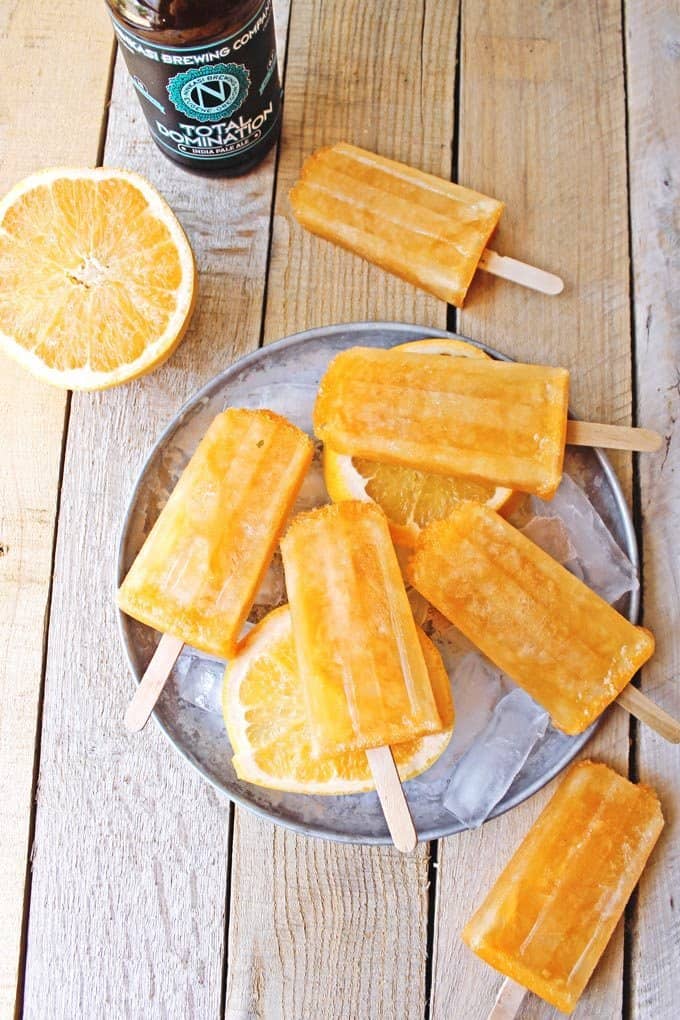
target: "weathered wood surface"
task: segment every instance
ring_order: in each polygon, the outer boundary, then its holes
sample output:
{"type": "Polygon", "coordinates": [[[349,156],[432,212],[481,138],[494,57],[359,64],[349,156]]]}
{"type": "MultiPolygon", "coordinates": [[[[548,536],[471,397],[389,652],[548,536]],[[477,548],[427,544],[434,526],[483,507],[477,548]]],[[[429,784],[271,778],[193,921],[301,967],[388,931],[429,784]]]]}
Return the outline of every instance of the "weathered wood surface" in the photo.
{"type": "Polygon", "coordinates": [[[424,949],[427,913],[427,856],[424,849],[406,858],[395,850],[329,844],[319,840],[303,839],[237,809],[233,850],[231,910],[228,945],[226,1020],[253,1020],[257,1018],[381,1018],[421,1018],[424,1010],[424,949]]]}
{"type": "MultiPolygon", "coordinates": [[[[211,181],[186,174],[158,155],[122,67],[117,68],[105,160],[146,173],[173,204],[197,252],[202,288],[192,330],[170,362],[146,379],[109,393],[73,397],[68,429],[49,637],[25,986],[25,1016],[36,1020],[94,1016],[309,1020],[422,1017],[425,1013],[427,922],[435,907],[430,1016],[470,1020],[487,1014],[501,979],[462,946],[457,933],[549,795],[550,789],[484,829],[439,843],[436,890],[428,890],[428,847],[407,860],[390,850],[340,846],[303,839],[236,809],[230,845],[229,808],[176,757],[154,726],[138,738],[126,735],[121,719],[132,688],[117,641],[111,587],[117,533],[132,482],[157,433],[194,389],[256,343],[313,325],[362,318],[406,319],[436,326],[445,324],[445,306],[298,229],[285,199],[305,155],[316,146],[344,138],[446,176],[450,173],[458,4],[324,4],[319,0],[293,0],[282,152],[276,182],[271,260],[265,289],[276,156],[242,181],[211,181]]],[[[525,359],[565,364],[574,371],[573,408],[592,420],[629,423],[632,401],[622,17],[614,1],[529,4],[463,4],[460,117],[455,156],[458,179],[507,200],[498,249],[564,275],[566,293],[555,300],[479,275],[460,320],[461,329],[525,359]]],[[[677,177],[679,6],[644,1],[625,6],[638,421],[669,437],[660,458],[640,461],[640,500],[644,532],[645,620],[660,636],[658,657],[643,677],[646,691],[678,713],[677,560],[673,555],[678,507],[675,422],[678,412],[677,177]]],[[[0,913],[0,1016],[11,1015],[16,983],[42,657],[65,401],[3,362],[0,381],[4,457],[0,464],[0,592],[5,656],[0,667],[0,857],[4,894],[0,913]]],[[[102,11],[85,48],[68,19],[27,2],[0,11],[0,52],[26,81],[38,143],[25,148],[25,110],[0,95],[0,180],[6,184],[41,162],[94,162],[102,113],[109,34],[102,11]],[[78,131],[55,132],[57,112],[78,107],[78,131]]],[[[640,732],[635,759],[641,778],[659,786],[670,825],[630,914],[628,999],[624,1011],[621,925],[575,1015],[583,1020],[670,1020],[680,1012],[677,928],[677,751],[640,732]]],[[[628,721],[615,709],[587,752],[626,771],[628,721]]],[[[556,1020],[557,1014],[529,995],[519,1017],[556,1020]]],[[[632,495],[629,457],[615,460],[628,494],[632,495]]],[[[287,4],[277,4],[278,21],[285,26],[287,4]]]]}
{"type": "MultiPolygon", "coordinates": [[[[453,121],[453,76],[435,70],[455,67],[456,14],[446,4],[418,7],[393,1],[373,6],[356,0],[341,6],[305,0],[293,3],[287,69],[284,132],[277,180],[273,240],[264,335],[266,341],[315,325],[369,318],[420,322],[442,327],[447,319],[445,306],[360,260],[303,232],[292,216],[287,197],[305,156],[318,146],[346,139],[448,176],[453,121]]],[[[422,1018],[424,1008],[427,923],[427,846],[408,859],[392,850],[341,846],[307,839],[278,830],[237,808],[231,890],[231,923],[228,945],[226,1020],[257,1018],[422,1018]]]]}
{"type": "MultiPolygon", "coordinates": [[[[12,1016],[17,992],[23,917],[26,897],[36,751],[38,736],[46,618],[48,607],[67,395],[34,380],[3,357],[0,374],[0,636],[0,1017],[12,1016]]],[[[94,8],[87,0],[72,0],[67,19],[59,4],[4,3],[0,10],[0,195],[28,173],[47,165],[96,163],[112,52],[111,34],[102,4],[94,8]],[[64,27],[66,22],[89,24],[87,50],[75,32],[66,37],[64,27]]]]}
{"type": "MultiPolygon", "coordinates": [[[[560,274],[565,280],[565,292],[558,298],[544,297],[478,273],[459,319],[461,331],[528,361],[563,365],[573,371],[572,406],[583,419],[625,424],[630,422],[631,390],[624,87],[620,5],[613,2],[529,5],[516,0],[502,4],[463,4],[458,180],[507,201],[507,205],[494,248],[560,274]]],[[[480,961],[460,942],[459,932],[554,789],[553,783],[527,803],[479,830],[441,841],[439,855],[431,1017],[435,1020],[482,1020],[490,1011],[503,978],[480,961]]],[[[622,1014],[623,928],[621,924],[574,1016],[612,1020],[622,1014]]],[[[613,709],[588,747],[587,754],[627,772],[628,721],[624,712],[613,709]]],[[[559,1015],[535,996],[527,995],[518,1015],[523,1020],[546,1020],[559,1015]]],[[[630,464],[619,455],[620,474],[630,494],[630,464]]]]}
{"type": "MultiPolygon", "coordinates": [[[[257,171],[237,183],[188,175],[161,156],[150,139],[139,104],[119,56],[116,68],[104,162],[140,171],[160,189],[178,215],[195,250],[200,276],[200,298],[189,332],[170,362],[138,382],[97,395],[75,394],[72,401],[62,487],[47,664],[26,975],[24,1016],[32,1020],[90,1018],[105,1012],[113,1018],[221,1017],[229,806],[180,759],[154,724],[137,736],[126,733],[122,719],[133,688],[117,635],[112,585],[120,524],[138,468],[163,427],[195,389],[259,342],[261,325],[275,161],[273,152],[257,171]]],[[[285,23],[287,5],[277,8],[285,23]]]]}
{"type": "MultiPolygon", "coordinates": [[[[680,557],[677,546],[680,529],[680,178],[677,167],[680,150],[680,3],[646,1],[626,6],[626,35],[631,212],[638,420],[665,435],[665,449],[654,459],[640,458],[639,469],[642,532],[645,623],[657,634],[657,654],[643,672],[643,690],[678,718],[680,712],[680,557]]],[[[657,850],[656,865],[642,876],[631,939],[631,1017],[667,1020],[680,1016],[680,813],[677,808],[680,750],[640,727],[636,759],[640,779],[658,788],[667,825],[657,850]]]]}

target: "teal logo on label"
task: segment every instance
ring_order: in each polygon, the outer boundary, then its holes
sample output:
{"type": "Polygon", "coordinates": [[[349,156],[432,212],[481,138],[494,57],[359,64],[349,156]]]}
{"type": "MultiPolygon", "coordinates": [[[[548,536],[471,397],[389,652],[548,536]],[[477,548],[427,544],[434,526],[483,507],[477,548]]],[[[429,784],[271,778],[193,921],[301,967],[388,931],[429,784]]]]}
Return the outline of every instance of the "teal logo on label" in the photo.
{"type": "Polygon", "coordinates": [[[167,88],[170,100],[179,112],[200,122],[213,122],[230,116],[241,107],[247,96],[250,86],[250,74],[245,66],[231,63],[225,64],[220,63],[207,68],[196,68],[177,74],[168,81],[167,88]]]}

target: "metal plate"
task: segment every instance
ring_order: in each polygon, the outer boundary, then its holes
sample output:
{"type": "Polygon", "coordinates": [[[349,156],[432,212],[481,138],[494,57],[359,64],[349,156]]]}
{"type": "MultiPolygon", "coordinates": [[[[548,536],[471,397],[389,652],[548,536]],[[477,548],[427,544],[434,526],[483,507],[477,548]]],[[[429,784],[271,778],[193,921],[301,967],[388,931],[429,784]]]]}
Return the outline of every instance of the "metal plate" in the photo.
{"type": "MultiPolygon", "coordinates": [[[[116,584],[120,583],[188,459],[215,414],[229,406],[271,407],[311,432],[311,411],[315,390],[329,360],[340,350],[357,345],[388,347],[411,340],[435,336],[456,338],[456,334],[399,323],[353,323],[309,330],[264,347],[236,362],[206,385],[183,408],[161,436],[143,468],[133,492],[120,537],[116,584]]],[[[181,679],[175,668],[155,711],[156,721],[178,752],[218,789],[238,803],[275,822],[303,833],[340,841],[373,844],[390,842],[376,794],[336,797],[285,794],[250,785],[237,779],[231,764],[232,753],[220,715],[181,698],[181,679]]],[[[620,486],[607,459],[597,450],[569,452],[568,473],[576,473],[598,512],[635,568],[638,564],[635,534],[620,486]]],[[[592,728],[574,739],[550,728],[491,817],[511,809],[539,790],[574,758],[592,733],[592,728]]],[[[464,827],[435,800],[427,797],[426,776],[404,784],[420,840],[452,835],[464,827]]],[[[157,633],[119,613],[120,634],[133,676],[139,681],[158,641],[157,633]]],[[[638,615],[638,596],[630,593],[619,608],[634,621],[638,615]]],[[[483,344],[477,344],[494,357],[512,360],[483,344]]],[[[190,649],[193,660],[210,660],[190,649]]]]}

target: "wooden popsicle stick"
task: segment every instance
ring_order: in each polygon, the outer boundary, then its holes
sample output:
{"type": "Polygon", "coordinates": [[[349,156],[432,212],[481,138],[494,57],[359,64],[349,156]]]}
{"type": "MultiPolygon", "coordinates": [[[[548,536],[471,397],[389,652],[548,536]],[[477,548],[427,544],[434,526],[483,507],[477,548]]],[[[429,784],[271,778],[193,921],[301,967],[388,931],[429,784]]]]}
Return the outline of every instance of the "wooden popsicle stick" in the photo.
{"type": "Polygon", "coordinates": [[[680,743],[680,722],[655,703],[638,689],[629,684],[619,695],[616,701],[627,711],[668,741],[674,743],[680,743]]]}
{"type": "Polygon", "coordinates": [[[499,992],[494,1006],[488,1016],[487,1020],[514,1020],[527,992],[526,988],[509,978],[505,978],[499,992]]]}
{"type": "Polygon", "coordinates": [[[183,640],[164,633],[127,709],[124,720],[126,728],[132,732],[139,732],[145,725],[156,704],[171,671],[184,645],[183,640]]]}
{"type": "Polygon", "coordinates": [[[564,288],[563,280],[556,275],[537,268],[510,257],[503,256],[488,248],[483,252],[478,264],[479,268],[491,274],[545,294],[553,296],[560,294],[564,288]]]}
{"type": "Polygon", "coordinates": [[[403,853],[411,853],[417,845],[417,835],[411,816],[391,750],[388,746],[366,750],[366,753],[375,783],[376,789],[391,836],[396,848],[403,853]]]}
{"type": "Polygon", "coordinates": [[[610,449],[625,450],[643,452],[656,452],[662,446],[663,438],[659,433],[648,429],[633,427],[602,424],[569,420],[567,424],[566,443],[571,445],[599,447],[610,449]]]}

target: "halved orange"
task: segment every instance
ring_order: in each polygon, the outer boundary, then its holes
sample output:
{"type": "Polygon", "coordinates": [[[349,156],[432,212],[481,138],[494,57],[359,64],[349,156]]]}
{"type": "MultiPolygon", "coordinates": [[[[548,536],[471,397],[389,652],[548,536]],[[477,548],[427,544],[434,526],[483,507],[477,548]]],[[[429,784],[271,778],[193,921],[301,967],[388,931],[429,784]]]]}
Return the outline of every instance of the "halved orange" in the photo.
{"type": "Polygon", "coordinates": [[[101,389],[125,382],[149,371],[172,353],[188,325],[195,299],[196,272],[191,247],[172,210],[149,182],[135,173],[107,168],[43,170],[18,183],[0,203],[0,349],[44,381],[70,389],[101,389]]]}
{"type": "MultiPolygon", "coordinates": [[[[324,476],[327,489],[333,501],[356,500],[375,501],[387,515],[394,543],[412,549],[422,528],[431,523],[447,516],[456,504],[465,499],[482,503],[497,511],[506,505],[514,493],[511,489],[465,479],[424,472],[412,468],[380,463],[372,460],[338,453],[327,446],[324,449],[324,476]]],[[[399,345],[398,349],[414,353],[427,353],[451,356],[485,359],[489,357],[484,351],[472,344],[450,338],[432,338],[399,345]]]]}
{"type": "MultiPolygon", "coordinates": [[[[357,751],[318,761],[313,757],[305,714],[303,689],[297,669],[289,607],[285,605],[272,611],[252,629],[243,642],[238,655],[226,667],[223,691],[223,708],[226,727],[234,753],[233,764],[240,779],[262,786],[295,793],[339,795],[363,792],[374,788],[366,754],[357,751]]],[[[446,729],[392,748],[402,782],[427,770],[445,750],[453,732],[454,712],[449,679],[439,653],[428,637],[419,629],[419,637],[430,675],[435,700],[446,729]]]]}

